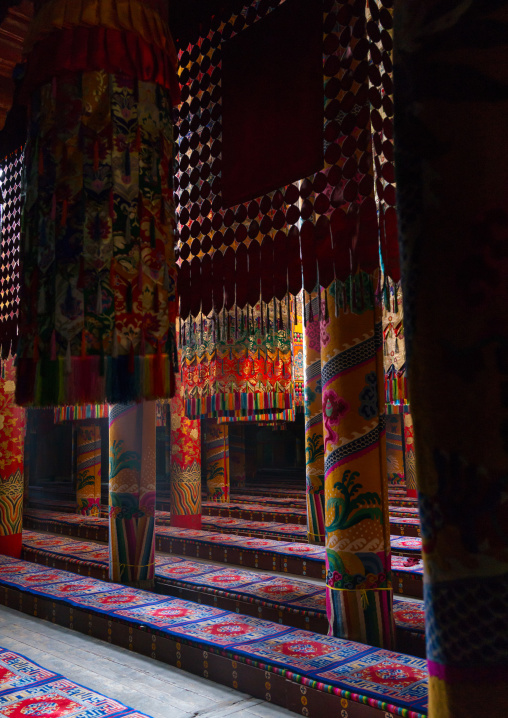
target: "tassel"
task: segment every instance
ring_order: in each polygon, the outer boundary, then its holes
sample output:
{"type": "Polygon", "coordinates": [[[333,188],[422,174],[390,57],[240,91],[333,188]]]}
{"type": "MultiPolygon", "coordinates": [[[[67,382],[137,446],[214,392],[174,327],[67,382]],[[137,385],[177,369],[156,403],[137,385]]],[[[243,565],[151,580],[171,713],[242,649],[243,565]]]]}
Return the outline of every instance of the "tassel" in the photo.
{"type": "Polygon", "coordinates": [[[71,374],[72,368],[71,346],[70,341],[68,341],[66,351],[65,361],[64,366],[64,370],[67,375],[71,374]]]}
{"type": "Polygon", "coordinates": [[[386,276],[385,278],[383,288],[383,297],[385,309],[390,312],[390,300],[388,282],[386,276]]]}
{"type": "Polygon", "coordinates": [[[263,310],[263,304],[261,300],[260,305],[260,332],[263,337],[264,335],[264,329],[263,310]]]}
{"type": "Polygon", "coordinates": [[[152,215],[150,222],[150,244],[152,249],[155,249],[156,245],[156,233],[155,220],[153,216],[152,215]]]}
{"type": "Polygon", "coordinates": [[[112,358],[117,358],[118,356],[118,336],[116,328],[116,326],[113,330],[112,352],[112,358]]]}
{"type": "Polygon", "coordinates": [[[134,345],[132,340],[131,340],[129,353],[128,368],[129,373],[133,375],[135,368],[135,366],[134,345]]]}
{"type": "Polygon", "coordinates": [[[104,344],[104,340],[102,335],[101,333],[100,340],[100,346],[99,369],[99,375],[104,378],[105,372],[105,359],[104,344]]]}
{"type": "Polygon", "coordinates": [[[133,305],[132,286],[130,282],[128,282],[126,288],[126,300],[125,298],[126,306],[126,310],[128,314],[131,314],[133,310],[133,305]]]}
{"type": "Polygon", "coordinates": [[[282,301],[279,301],[279,322],[278,327],[281,332],[284,328],[283,322],[282,305],[282,301]]]}
{"type": "Polygon", "coordinates": [[[52,361],[54,361],[57,359],[56,340],[56,332],[54,329],[51,336],[50,347],[50,356],[52,361]]]}
{"type": "Polygon", "coordinates": [[[96,310],[96,314],[100,316],[103,312],[102,293],[102,289],[100,279],[99,280],[97,289],[96,310]]]}
{"type": "Polygon", "coordinates": [[[268,334],[270,330],[270,314],[269,305],[267,302],[266,307],[266,334],[268,334]]]}

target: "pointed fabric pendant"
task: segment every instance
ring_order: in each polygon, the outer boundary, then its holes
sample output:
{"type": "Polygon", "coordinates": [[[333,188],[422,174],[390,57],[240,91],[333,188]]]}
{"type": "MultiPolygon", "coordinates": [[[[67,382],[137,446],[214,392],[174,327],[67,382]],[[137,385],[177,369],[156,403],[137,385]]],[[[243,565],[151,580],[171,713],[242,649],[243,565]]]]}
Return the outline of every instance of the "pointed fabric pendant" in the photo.
{"type": "Polygon", "coordinates": [[[313,323],[314,321],[313,304],[312,299],[312,295],[308,293],[309,300],[308,307],[309,305],[308,319],[309,323],[313,323]]]}
{"type": "Polygon", "coordinates": [[[96,314],[98,315],[102,315],[103,310],[102,295],[102,289],[100,279],[99,280],[97,288],[96,310],[96,314]]]}
{"type": "Polygon", "coordinates": [[[338,318],[339,314],[339,293],[340,289],[338,280],[334,279],[334,299],[335,317],[338,318]]]}
{"type": "Polygon", "coordinates": [[[112,357],[117,359],[119,350],[118,345],[118,333],[116,329],[116,327],[113,331],[112,352],[112,357]]]}
{"type": "Polygon", "coordinates": [[[328,297],[328,295],[327,290],[325,287],[324,296],[324,319],[327,323],[329,320],[328,297]]]}
{"type": "MultiPolygon", "coordinates": [[[[321,292],[321,288],[318,284],[317,289],[318,310],[318,320],[320,324],[322,320],[322,311],[321,292]]],[[[312,299],[311,297],[311,301],[312,303],[312,299]]]]}
{"type": "Polygon", "coordinates": [[[260,315],[260,330],[262,337],[264,334],[264,328],[263,309],[263,304],[261,300],[260,303],[260,310],[261,308],[260,315]]]}
{"type": "Polygon", "coordinates": [[[270,330],[270,313],[269,304],[267,304],[266,307],[266,334],[269,334],[270,330]]]}

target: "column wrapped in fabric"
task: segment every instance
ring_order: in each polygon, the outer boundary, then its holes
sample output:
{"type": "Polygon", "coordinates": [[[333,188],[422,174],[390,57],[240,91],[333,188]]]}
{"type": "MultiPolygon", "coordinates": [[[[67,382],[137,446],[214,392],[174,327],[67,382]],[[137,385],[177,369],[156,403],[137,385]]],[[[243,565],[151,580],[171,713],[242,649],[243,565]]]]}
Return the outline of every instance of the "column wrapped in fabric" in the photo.
{"type": "Polygon", "coordinates": [[[153,585],[154,573],[156,471],[156,413],[155,402],[143,402],[139,404],[111,406],[109,414],[109,488],[110,492],[109,509],[110,576],[112,581],[149,588],[153,585]]]}
{"type": "Polygon", "coordinates": [[[76,450],[77,472],[76,501],[76,512],[84,515],[99,516],[101,499],[101,437],[100,426],[96,424],[78,425],[77,430],[76,450]]]}
{"type": "Polygon", "coordinates": [[[15,404],[14,396],[15,386],[14,380],[15,372],[13,358],[9,356],[7,360],[1,361],[0,384],[0,554],[21,558],[22,540],[22,523],[23,513],[25,412],[15,404]]]}

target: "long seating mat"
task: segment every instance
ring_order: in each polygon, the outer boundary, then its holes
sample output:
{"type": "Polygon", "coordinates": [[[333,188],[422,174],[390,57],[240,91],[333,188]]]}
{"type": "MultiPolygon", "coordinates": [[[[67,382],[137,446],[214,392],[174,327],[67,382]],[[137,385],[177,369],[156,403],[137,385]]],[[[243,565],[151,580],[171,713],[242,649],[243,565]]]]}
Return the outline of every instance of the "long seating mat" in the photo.
{"type": "Polygon", "coordinates": [[[257,697],[270,700],[291,710],[310,716],[336,715],[347,707],[348,718],[385,718],[386,714],[416,718],[427,715],[427,667],[424,659],[318,634],[216,608],[102,581],[5,557],[0,557],[0,595],[6,605],[148,655],[257,697]]]}
{"type": "MultiPolygon", "coordinates": [[[[253,521],[264,521],[294,524],[307,525],[307,512],[305,506],[303,508],[297,507],[269,506],[262,503],[251,503],[244,505],[235,502],[227,503],[222,503],[211,501],[202,501],[202,515],[207,516],[216,516],[238,518],[253,521]]],[[[75,512],[76,502],[60,501],[56,499],[29,500],[30,508],[37,509],[43,509],[64,512],[75,512]]],[[[101,506],[101,514],[107,514],[108,506],[101,506]]],[[[167,513],[161,510],[162,514],[167,513]]]]}
{"type": "MultiPolygon", "coordinates": [[[[193,600],[275,621],[283,620],[288,625],[305,628],[320,633],[328,633],[328,622],[326,612],[326,590],[323,586],[290,577],[258,573],[235,568],[225,568],[221,565],[189,560],[157,552],[155,570],[157,590],[182,598],[193,600]]],[[[109,554],[107,548],[98,543],[73,539],[34,531],[23,531],[24,559],[98,578],[107,579],[109,554]]],[[[414,601],[394,599],[394,615],[397,632],[397,645],[400,650],[416,655],[424,656],[424,613],[422,604],[414,601]]]]}
{"type": "MultiPolygon", "coordinates": [[[[18,653],[0,647],[0,718],[26,718],[26,716],[39,716],[49,718],[149,718],[144,714],[129,708],[118,701],[109,698],[95,691],[69,680],[62,675],[47,669],[18,653]]],[[[11,563],[4,566],[11,566],[15,565],[11,563]]]]}
{"type": "MultiPolygon", "coordinates": [[[[156,531],[156,549],[168,553],[207,559],[223,563],[325,579],[326,573],[324,547],[301,543],[277,541],[268,538],[262,539],[167,526],[157,526],[156,531]]],[[[107,542],[109,538],[108,521],[104,519],[52,512],[25,512],[24,523],[25,529],[45,530],[76,537],[107,542]]],[[[392,573],[395,592],[419,598],[423,598],[423,565],[418,550],[414,547],[410,556],[392,555],[392,573]]],[[[398,536],[399,544],[419,540],[411,537],[398,536]]],[[[409,547],[394,550],[409,552],[409,547]]]]}

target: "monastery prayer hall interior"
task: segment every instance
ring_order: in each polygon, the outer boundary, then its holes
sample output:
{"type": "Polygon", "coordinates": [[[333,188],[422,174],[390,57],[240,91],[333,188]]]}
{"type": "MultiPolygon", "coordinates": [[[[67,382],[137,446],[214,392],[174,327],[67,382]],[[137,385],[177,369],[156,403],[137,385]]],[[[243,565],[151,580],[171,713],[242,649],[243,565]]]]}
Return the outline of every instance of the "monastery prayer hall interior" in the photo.
{"type": "Polygon", "coordinates": [[[508,81],[508,0],[2,0],[0,12],[0,718],[356,718],[501,718],[508,715],[508,81]]]}

